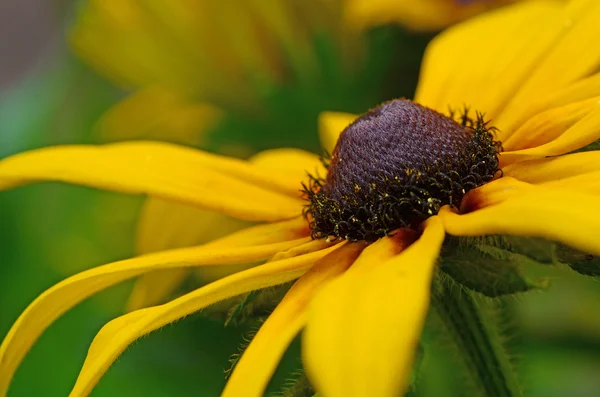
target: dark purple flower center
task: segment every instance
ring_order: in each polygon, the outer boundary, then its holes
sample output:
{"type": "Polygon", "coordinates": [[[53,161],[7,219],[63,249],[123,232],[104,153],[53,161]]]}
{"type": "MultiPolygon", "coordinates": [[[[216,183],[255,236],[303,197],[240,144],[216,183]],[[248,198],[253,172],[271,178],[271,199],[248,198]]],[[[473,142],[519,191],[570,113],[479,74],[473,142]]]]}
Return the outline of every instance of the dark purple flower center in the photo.
{"type": "Polygon", "coordinates": [[[356,241],[360,240],[373,241],[400,227],[416,228],[422,221],[438,212],[442,205],[449,204],[458,207],[466,192],[491,180],[498,171],[498,155],[501,145],[493,139],[492,130],[479,114],[475,120],[469,118],[467,112],[457,121],[440,113],[407,100],[398,99],[385,103],[363,115],[343,131],[331,156],[326,162],[328,173],[326,180],[311,177],[311,183],[306,189],[309,201],[306,211],[314,238],[333,237],[356,241]]]}

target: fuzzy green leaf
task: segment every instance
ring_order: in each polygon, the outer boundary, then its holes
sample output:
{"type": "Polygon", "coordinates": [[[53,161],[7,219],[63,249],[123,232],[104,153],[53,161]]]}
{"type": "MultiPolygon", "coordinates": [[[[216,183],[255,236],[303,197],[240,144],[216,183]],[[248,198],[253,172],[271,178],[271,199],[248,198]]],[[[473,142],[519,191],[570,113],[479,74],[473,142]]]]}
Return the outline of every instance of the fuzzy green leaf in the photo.
{"type": "Polygon", "coordinates": [[[587,254],[569,247],[560,244],[557,251],[558,259],[562,262],[567,264],[575,271],[583,275],[597,277],[595,276],[600,276],[600,256],[596,256],[591,254],[587,254]]]}
{"type": "Polygon", "coordinates": [[[471,293],[463,290],[457,286],[450,286],[446,283],[440,281],[439,276],[434,285],[432,296],[432,306],[444,325],[444,331],[458,348],[468,372],[467,376],[486,397],[516,397],[522,394],[512,362],[504,343],[511,339],[504,329],[497,326],[494,316],[488,313],[489,309],[489,303],[475,301],[471,293]]]}
{"type": "Polygon", "coordinates": [[[444,250],[441,260],[441,270],[462,286],[490,297],[495,297],[527,291],[534,288],[545,287],[546,281],[534,282],[529,280],[522,274],[520,267],[532,261],[529,257],[487,244],[472,240],[460,239],[450,239],[444,250]]]}

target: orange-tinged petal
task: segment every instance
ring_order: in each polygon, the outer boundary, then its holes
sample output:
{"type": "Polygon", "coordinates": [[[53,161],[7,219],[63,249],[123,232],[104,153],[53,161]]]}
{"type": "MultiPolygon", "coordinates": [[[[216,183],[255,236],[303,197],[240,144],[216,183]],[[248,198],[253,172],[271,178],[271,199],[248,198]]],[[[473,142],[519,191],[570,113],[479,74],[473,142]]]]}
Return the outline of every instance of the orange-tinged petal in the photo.
{"type": "Polygon", "coordinates": [[[541,237],[566,244],[582,251],[600,255],[600,216],[596,210],[600,202],[600,197],[580,192],[546,188],[538,186],[499,204],[463,215],[454,214],[447,206],[441,209],[439,215],[448,233],[453,235],[464,236],[476,236],[494,234],[503,234],[541,237]]]}
{"type": "Polygon", "coordinates": [[[432,217],[427,222],[422,236],[402,253],[372,268],[370,272],[357,271],[354,275],[350,272],[329,284],[314,298],[310,306],[308,321],[303,337],[303,360],[310,380],[320,394],[330,397],[369,397],[373,396],[384,397],[402,395],[408,380],[415,349],[419,339],[429,303],[431,278],[444,236],[444,230],[439,219],[432,217]]]}
{"type": "Polygon", "coordinates": [[[503,168],[504,175],[512,177],[522,181],[537,184],[571,177],[596,171],[600,171],[600,152],[596,151],[590,151],[565,155],[561,156],[520,162],[509,165],[503,168]]]}
{"type": "Polygon", "coordinates": [[[163,326],[186,316],[216,302],[253,290],[280,284],[297,278],[303,274],[319,259],[337,247],[333,247],[316,252],[272,262],[228,276],[165,304],[132,312],[111,321],[100,330],[89,349],[88,355],[70,396],[87,396],[105,372],[124,350],[135,340],[163,326]]]}
{"type": "Polygon", "coordinates": [[[266,387],[282,356],[295,336],[306,323],[306,309],[314,294],[333,279],[342,274],[354,261],[364,247],[361,243],[349,244],[334,251],[317,261],[314,266],[295,283],[256,334],[236,365],[221,397],[252,396],[262,397],[266,387]]]}
{"type": "Polygon", "coordinates": [[[332,153],[339,137],[343,130],[355,120],[359,116],[354,114],[338,112],[324,112],[319,115],[318,125],[319,123],[319,133],[322,146],[327,153],[332,153]]]}
{"type": "Polygon", "coordinates": [[[207,103],[194,102],[165,87],[159,86],[150,86],[134,93],[111,108],[101,117],[96,126],[96,131],[104,141],[118,141],[138,139],[153,139],[192,145],[199,145],[203,140],[203,136],[215,127],[222,115],[221,110],[207,103]]]}
{"type": "Polygon", "coordinates": [[[466,106],[486,114],[503,133],[508,133],[496,119],[506,105],[535,69],[540,59],[553,45],[563,30],[562,4],[556,2],[524,2],[487,13],[450,28],[439,35],[431,42],[426,51],[415,101],[441,112],[446,112],[449,107],[459,110],[466,106]]]}
{"type": "Polygon", "coordinates": [[[600,102],[595,110],[589,113],[565,131],[555,139],[543,145],[526,149],[513,151],[503,152],[500,159],[503,166],[517,162],[543,157],[559,155],[573,151],[592,143],[600,138],[600,102]]]}
{"type": "MultiPolygon", "coordinates": [[[[170,144],[154,142],[130,142],[98,146],[77,145],[52,147],[21,153],[0,161],[0,189],[6,189],[33,182],[47,180],[74,183],[129,193],[145,194],[195,205],[247,220],[274,221],[294,217],[300,213],[303,201],[289,197],[275,191],[288,189],[283,185],[283,175],[279,181],[276,173],[269,173],[245,162],[170,144]]],[[[287,191],[295,196],[299,193],[287,191]]]]}
{"type": "Polygon", "coordinates": [[[530,188],[529,184],[521,181],[510,176],[505,176],[470,191],[464,196],[461,202],[460,209],[460,213],[467,213],[492,205],[497,204],[517,195],[530,188]]]}
{"type": "Polygon", "coordinates": [[[564,106],[548,110],[540,113],[530,119],[513,133],[508,140],[502,142],[504,150],[509,151],[531,148],[542,145],[554,140],[580,120],[596,109],[600,108],[600,96],[591,98],[564,106]]]}
{"type": "MultiPolygon", "coordinates": [[[[263,245],[237,248],[229,246],[204,246],[171,250],[120,261],[90,269],[68,278],[47,290],[32,302],[16,321],[0,346],[0,395],[4,395],[14,372],[24,356],[36,340],[47,327],[65,312],[93,294],[121,282],[151,271],[174,268],[201,266],[211,266],[236,263],[266,259],[280,251],[285,250],[306,242],[308,238],[263,245]]],[[[237,239],[256,230],[250,229],[238,234],[237,239]]]]}

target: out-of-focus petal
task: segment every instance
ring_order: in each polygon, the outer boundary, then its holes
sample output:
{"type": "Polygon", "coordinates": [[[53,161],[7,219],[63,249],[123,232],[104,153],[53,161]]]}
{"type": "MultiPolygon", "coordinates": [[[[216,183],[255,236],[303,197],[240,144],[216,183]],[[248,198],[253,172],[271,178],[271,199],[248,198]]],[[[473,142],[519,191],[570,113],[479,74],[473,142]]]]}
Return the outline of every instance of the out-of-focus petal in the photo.
{"type": "Polygon", "coordinates": [[[429,304],[431,278],[444,236],[444,230],[439,219],[432,217],[427,222],[422,236],[402,253],[378,265],[371,263],[368,270],[350,271],[324,288],[312,301],[309,311],[308,323],[303,336],[303,358],[309,379],[319,393],[329,397],[364,396],[392,397],[402,395],[408,380],[415,351],[429,304]]]}
{"type": "MultiPolygon", "coordinates": [[[[307,238],[287,242],[248,247],[236,248],[231,246],[219,247],[204,246],[171,250],[120,261],[81,272],[62,281],[46,291],[33,301],[12,326],[0,347],[0,395],[5,395],[14,372],[26,353],[44,330],[65,312],[90,296],[111,286],[151,271],[180,267],[211,266],[266,259],[283,250],[289,249],[306,242],[307,238]]],[[[254,231],[250,229],[239,233],[237,238],[241,238],[254,231]]]]}
{"type": "Polygon", "coordinates": [[[497,205],[490,206],[464,215],[459,215],[453,212],[447,207],[443,207],[439,214],[448,233],[459,236],[477,236],[495,234],[507,234],[511,235],[540,237],[554,241],[558,241],[587,253],[600,254],[600,214],[595,210],[600,204],[600,197],[572,190],[568,191],[537,186],[528,190],[521,195],[517,195],[497,205]]]}
{"type": "Polygon", "coordinates": [[[343,130],[355,120],[358,116],[354,114],[337,112],[324,112],[319,115],[319,133],[322,146],[326,151],[328,153],[332,153],[339,137],[343,130]]]}
{"type": "Polygon", "coordinates": [[[264,221],[274,221],[293,217],[299,214],[303,204],[301,200],[286,196],[277,191],[284,191],[297,196],[299,192],[289,192],[286,179],[275,171],[267,172],[246,162],[165,143],[151,142],[130,142],[99,146],[74,145],[47,148],[21,153],[2,160],[0,164],[0,190],[38,181],[62,181],[129,193],[149,195],[195,205],[247,220],[264,221]]]}
{"type": "Polygon", "coordinates": [[[222,112],[213,106],[206,103],[193,102],[165,87],[157,86],[152,86],[136,92],[109,109],[101,118],[96,126],[96,132],[106,141],[117,141],[141,139],[163,140],[176,143],[187,144],[196,146],[203,142],[203,136],[214,128],[222,116],[222,112]]]}
{"type": "Polygon", "coordinates": [[[412,30],[421,31],[438,30],[464,19],[498,6],[508,3],[512,0],[500,0],[464,2],[448,0],[421,0],[417,1],[409,0],[347,0],[347,17],[350,23],[359,27],[364,28],[392,23],[398,23],[412,30]]]}
{"type": "Polygon", "coordinates": [[[281,358],[291,342],[306,322],[306,310],[314,294],[325,285],[343,273],[354,261],[364,247],[363,244],[356,243],[347,245],[332,252],[315,263],[313,267],[294,284],[273,312],[263,324],[246,349],[235,367],[223,393],[222,397],[253,396],[259,397],[264,395],[265,389],[281,358]]]}
{"type": "Polygon", "coordinates": [[[223,278],[165,304],[132,312],[113,320],[105,325],[98,333],[88,351],[88,355],[70,396],[87,396],[105,372],[124,350],[135,340],[161,327],[197,311],[209,305],[246,292],[279,284],[298,278],[308,270],[318,260],[337,247],[332,247],[320,251],[267,263],[223,278]]]}

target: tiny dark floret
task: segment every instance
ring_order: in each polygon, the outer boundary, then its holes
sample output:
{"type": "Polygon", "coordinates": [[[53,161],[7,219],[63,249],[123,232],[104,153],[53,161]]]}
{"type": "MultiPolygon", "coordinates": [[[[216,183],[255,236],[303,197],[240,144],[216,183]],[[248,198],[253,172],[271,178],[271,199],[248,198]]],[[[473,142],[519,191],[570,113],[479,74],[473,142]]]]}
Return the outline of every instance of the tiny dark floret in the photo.
{"type": "Polygon", "coordinates": [[[305,189],[309,201],[304,213],[310,223],[313,238],[340,238],[352,241],[365,240],[371,242],[401,227],[417,228],[422,221],[438,212],[443,205],[459,206],[465,193],[492,180],[499,171],[498,155],[501,149],[500,143],[494,140],[492,132],[496,129],[488,126],[480,113],[472,120],[466,110],[457,120],[407,100],[397,99],[383,104],[360,117],[343,131],[330,158],[324,160],[328,173],[326,180],[313,175],[305,189]]]}

